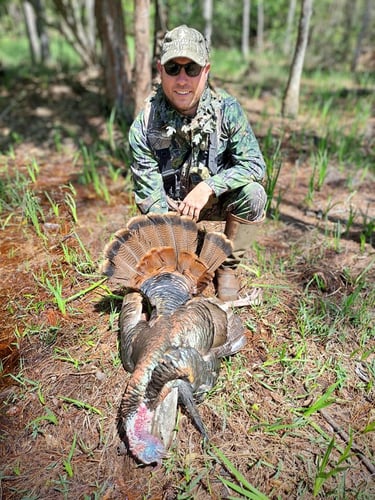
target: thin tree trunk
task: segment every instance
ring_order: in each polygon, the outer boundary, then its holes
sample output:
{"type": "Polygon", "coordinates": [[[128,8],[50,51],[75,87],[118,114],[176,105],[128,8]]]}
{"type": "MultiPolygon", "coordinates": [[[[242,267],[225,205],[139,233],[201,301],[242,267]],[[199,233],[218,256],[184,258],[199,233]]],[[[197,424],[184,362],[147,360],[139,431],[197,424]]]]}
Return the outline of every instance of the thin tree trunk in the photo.
{"type": "Polygon", "coordinates": [[[151,90],[151,75],[150,52],[150,17],[149,13],[150,9],[150,0],[134,0],[134,9],[135,15],[134,19],[135,41],[135,91],[134,95],[135,113],[136,115],[144,106],[144,102],[151,90]]]}
{"type": "Polygon", "coordinates": [[[48,34],[46,29],[45,16],[45,11],[43,3],[39,0],[33,0],[33,4],[36,15],[36,24],[38,37],[40,45],[40,59],[42,63],[47,63],[50,59],[49,39],[48,34]]]}
{"type": "Polygon", "coordinates": [[[358,33],[357,42],[355,50],[353,56],[351,64],[351,72],[355,72],[357,67],[359,58],[361,53],[363,42],[367,34],[368,28],[370,24],[371,10],[371,0],[363,0],[363,12],[362,16],[361,27],[358,33]]]}
{"type": "Polygon", "coordinates": [[[264,43],[264,7],[263,0],[258,0],[257,11],[257,49],[258,53],[263,51],[264,43]]]}
{"type": "Polygon", "coordinates": [[[32,63],[35,64],[39,63],[41,59],[41,52],[40,41],[38,36],[36,20],[36,14],[34,9],[32,3],[28,1],[23,1],[23,9],[28,40],[29,42],[30,55],[32,63]]]}
{"type": "Polygon", "coordinates": [[[120,115],[126,122],[130,123],[133,118],[133,98],[131,90],[131,79],[130,60],[127,50],[125,32],[124,15],[121,2],[120,0],[95,0],[95,12],[99,35],[102,45],[102,59],[107,100],[109,107],[117,109],[120,115]]]}
{"type": "Polygon", "coordinates": [[[340,44],[340,52],[345,60],[345,55],[351,53],[350,40],[352,32],[355,15],[356,5],[356,0],[346,0],[343,7],[343,11],[342,34],[340,44]]]}
{"type": "Polygon", "coordinates": [[[85,7],[87,22],[86,30],[87,32],[87,37],[89,44],[91,50],[96,54],[96,32],[95,9],[95,0],[85,0],[85,7]]]}
{"type": "Polygon", "coordinates": [[[203,17],[205,21],[205,25],[204,34],[208,44],[208,46],[211,46],[212,30],[213,5],[213,0],[204,0],[203,9],[203,17]]]}
{"type": "Polygon", "coordinates": [[[312,10],[313,0],[301,0],[302,5],[299,25],[298,36],[293,61],[290,70],[289,78],[283,101],[282,110],[282,115],[287,116],[296,117],[298,114],[299,105],[300,85],[305,55],[308,39],[309,27],[312,10]]]}
{"type": "Polygon", "coordinates": [[[12,22],[11,30],[15,35],[20,36],[24,36],[24,22],[25,20],[23,8],[23,2],[19,3],[7,2],[7,9],[12,22]]]}
{"type": "Polygon", "coordinates": [[[91,26],[93,14],[93,3],[86,2],[86,9],[83,9],[83,6],[79,0],[53,0],[55,7],[61,16],[59,23],[55,26],[69,42],[80,57],[84,64],[89,67],[96,64],[97,60],[96,56],[95,37],[92,36],[92,26],[91,26]],[[86,10],[91,8],[91,11],[86,10]]]}
{"type": "Polygon", "coordinates": [[[248,59],[249,53],[249,48],[250,26],[250,16],[251,4],[251,0],[243,0],[243,8],[242,31],[242,53],[244,60],[248,59]]]}
{"type": "Polygon", "coordinates": [[[296,0],[290,0],[287,19],[287,24],[284,43],[283,49],[284,55],[288,55],[290,53],[291,47],[291,40],[293,27],[293,23],[295,14],[296,6],[296,0]]]}
{"type": "Polygon", "coordinates": [[[162,42],[164,35],[167,30],[167,15],[168,9],[165,0],[155,0],[154,32],[153,49],[152,72],[152,76],[153,80],[158,80],[157,62],[160,58],[160,54],[162,42]]]}

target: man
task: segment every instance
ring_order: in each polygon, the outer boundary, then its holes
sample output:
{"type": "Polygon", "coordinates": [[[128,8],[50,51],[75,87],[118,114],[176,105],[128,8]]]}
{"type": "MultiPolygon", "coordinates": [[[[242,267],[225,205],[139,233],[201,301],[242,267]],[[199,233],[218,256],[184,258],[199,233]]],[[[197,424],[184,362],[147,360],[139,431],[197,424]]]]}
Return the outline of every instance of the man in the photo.
{"type": "Polygon", "coordinates": [[[257,142],[244,112],[236,99],[223,91],[211,89],[208,80],[210,67],[208,47],[202,34],[195,29],[182,25],[166,33],[162,46],[158,69],[162,82],[131,126],[129,140],[133,158],[132,171],[136,204],[142,213],[153,212],[160,213],[175,210],[196,220],[226,220],[225,233],[233,242],[233,253],[218,271],[216,276],[217,296],[223,300],[235,300],[238,296],[240,285],[236,271],[237,265],[252,242],[256,226],[264,219],[264,210],[267,198],[265,191],[260,183],[265,173],[265,164],[257,142]]]}

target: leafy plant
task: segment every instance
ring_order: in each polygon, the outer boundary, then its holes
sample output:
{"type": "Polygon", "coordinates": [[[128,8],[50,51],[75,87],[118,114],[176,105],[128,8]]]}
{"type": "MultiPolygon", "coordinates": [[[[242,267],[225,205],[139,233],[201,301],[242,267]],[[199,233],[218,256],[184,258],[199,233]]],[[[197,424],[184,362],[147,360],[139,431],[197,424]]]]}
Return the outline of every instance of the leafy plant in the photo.
{"type": "MultiPolygon", "coordinates": [[[[269,211],[273,200],[275,196],[275,191],[282,166],[281,151],[281,144],[282,142],[281,137],[274,146],[274,140],[272,136],[271,129],[269,129],[263,145],[263,153],[266,165],[266,177],[265,188],[267,195],[267,201],[266,210],[269,211]]],[[[277,218],[278,208],[281,201],[281,197],[278,197],[275,211],[276,216],[277,218]]]]}
{"type": "Polygon", "coordinates": [[[65,316],[67,311],[66,310],[66,301],[63,296],[63,284],[56,275],[53,283],[48,277],[45,281],[46,287],[52,294],[59,309],[63,316],[65,316]]]}
{"type": "MultiPolygon", "coordinates": [[[[215,446],[212,446],[213,451],[213,455],[225,467],[235,480],[237,482],[230,481],[219,474],[218,478],[223,484],[232,490],[241,495],[241,498],[247,498],[253,500],[268,500],[268,497],[256,488],[249,482],[246,479],[238,469],[234,465],[224,454],[220,449],[215,446]]],[[[232,499],[236,497],[229,497],[227,498],[232,499]]]]}
{"type": "Polygon", "coordinates": [[[69,209],[73,219],[75,223],[78,223],[78,219],[76,202],[72,194],[70,193],[66,193],[65,198],[64,200],[69,209]]]}
{"type": "Polygon", "coordinates": [[[69,453],[67,458],[63,460],[63,462],[64,468],[70,478],[74,476],[73,468],[71,463],[74,453],[76,446],[77,439],[77,435],[78,434],[74,433],[73,440],[69,453]]]}
{"type": "Polygon", "coordinates": [[[348,466],[342,467],[341,464],[346,461],[350,458],[350,453],[352,445],[353,437],[351,432],[349,442],[345,449],[339,458],[335,466],[329,469],[328,470],[330,458],[335,445],[335,441],[334,437],[330,442],[322,458],[318,462],[318,468],[316,476],[314,481],[313,492],[314,497],[318,495],[325,482],[330,478],[333,477],[346,470],[348,466]]]}
{"type": "Polygon", "coordinates": [[[78,369],[82,363],[79,359],[77,359],[72,356],[71,355],[67,349],[57,347],[54,349],[55,355],[55,359],[61,361],[65,361],[70,363],[75,367],[73,368],[78,369]]]}
{"type": "Polygon", "coordinates": [[[37,197],[33,192],[27,190],[24,196],[23,205],[24,209],[24,213],[28,221],[31,222],[38,236],[44,240],[46,239],[45,235],[42,230],[41,224],[44,220],[44,214],[37,197]]]}
{"type": "Polygon", "coordinates": [[[44,422],[49,423],[51,423],[55,425],[58,425],[58,420],[55,414],[47,407],[46,406],[46,411],[44,415],[37,417],[28,423],[27,426],[32,428],[32,434],[34,438],[41,432],[39,425],[39,424],[44,422]]]}
{"type": "Polygon", "coordinates": [[[95,192],[98,196],[102,198],[108,203],[110,202],[110,196],[105,177],[104,175],[101,175],[97,165],[95,153],[92,150],[88,149],[86,145],[81,144],[81,153],[83,160],[83,170],[79,178],[81,183],[87,185],[92,184],[95,192]]]}
{"type": "Polygon", "coordinates": [[[313,161],[314,169],[313,174],[315,183],[314,186],[316,190],[320,191],[323,185],[327,175],[328,165],[328,152],[325,143],[325,141],[321,141],[318,151],[314,154],[313,161]]]}
{"type": "Polygon", "coordinates": [[[37,177],[40,171],[40,168],[36,160],[34,158],[31,163],[27,165],[27,168],[29,176],[32,182],[35,183],[37,179],[37,177]]]}
{"type": "Polygon", "coordinates": [[[53,213],[58,218],[60,209],[59,204],[52,199],[48,192],[46,192],[44,193],[51,206],[53,213]]]}
{"type": "Polygon", "coordinates": [[[67,397],[61,396],[58,398],[65,402],[72,404],[77,407],[79,408],[88,410],[90,413],[94,413],[99,415],[103,415],[102,414],[101,410],[98,409],[89,404],[82,401],[67,397]]]}

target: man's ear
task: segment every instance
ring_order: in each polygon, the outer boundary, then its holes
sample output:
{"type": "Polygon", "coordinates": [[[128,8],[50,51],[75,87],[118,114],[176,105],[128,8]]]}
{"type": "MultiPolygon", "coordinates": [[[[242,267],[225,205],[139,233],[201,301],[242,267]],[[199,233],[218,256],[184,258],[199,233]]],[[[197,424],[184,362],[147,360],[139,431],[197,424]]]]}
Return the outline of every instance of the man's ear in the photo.
{"type": "Polygon", "coordinates": [[[160,74],[161,72],[162,66],[159,59],[157,62],[157,69],[160,74]]]}

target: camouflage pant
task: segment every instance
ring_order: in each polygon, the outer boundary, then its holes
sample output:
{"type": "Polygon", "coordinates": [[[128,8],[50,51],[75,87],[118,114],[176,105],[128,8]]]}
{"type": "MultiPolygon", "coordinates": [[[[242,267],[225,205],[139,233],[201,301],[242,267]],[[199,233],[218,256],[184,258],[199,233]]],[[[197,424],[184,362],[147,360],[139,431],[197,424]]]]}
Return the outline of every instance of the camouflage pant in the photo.
{"type": "Polygon", "coordinates": [[[256,182],[252,182],[242,187],[222,195],[209,201],[206,207],[201,211],[200,220],[213,221],[222,221],[226,220],[227,214],[232,213],[239,217],[250,221],[254,221],[262,217],[267,200],[267,195],[262,185],[256,182]]]}

